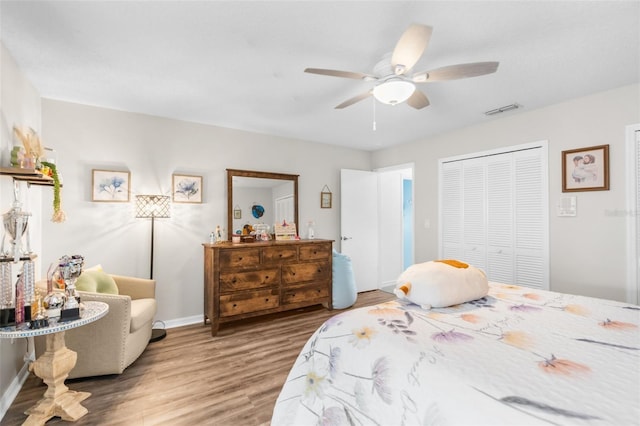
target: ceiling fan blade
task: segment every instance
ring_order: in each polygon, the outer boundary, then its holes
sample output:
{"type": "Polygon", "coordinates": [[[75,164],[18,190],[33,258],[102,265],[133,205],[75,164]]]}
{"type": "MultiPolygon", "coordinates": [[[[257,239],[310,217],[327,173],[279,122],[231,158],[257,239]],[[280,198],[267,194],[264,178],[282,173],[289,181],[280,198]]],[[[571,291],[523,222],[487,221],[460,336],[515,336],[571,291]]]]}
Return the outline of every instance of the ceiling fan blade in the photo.
{"type": "Polygon", "coordinates": [[[335,107],[335,109],[342,109],[356,103],[369,97],[372,95],[372,91],[367,91],[369,92],[366,92],[351,98],[347,100],[335,107]]]}
{"type": "Polygon", "coordinates": [[[472,63],[453,65],[440,68],[434,70],[417,73],[412,76],[412,81],[418,83],[424,82],[452,80],[480,76],[496,72],[499,62],[479,62],[475,63],[472,63]]]}
{"type": "Polygon", "coordinates": [[[421,91],[416,89],[412,95],[406,101],[408,105],[416,109],[421,109],[431,104],[430,103],[426,95],[421,91]]]}
{"type": "Polygon", "coordinates": [[[429,43],[432,31],[432,27],[418,24],[412,24],[403,34],[397,43],[392,54],[391,64],[396,75],[400,75],[411,69],[418,61],[429,43]]]}
{"type": "Polygon", "coordinates": [[[367,74],[356,72],[345,71],[325,69],[313,68],[306,68],[303,72],[309,73],[323,75],[338,77],[356,79],[365,80],[370,81],[377,80],[377,77],[367,74]]]}

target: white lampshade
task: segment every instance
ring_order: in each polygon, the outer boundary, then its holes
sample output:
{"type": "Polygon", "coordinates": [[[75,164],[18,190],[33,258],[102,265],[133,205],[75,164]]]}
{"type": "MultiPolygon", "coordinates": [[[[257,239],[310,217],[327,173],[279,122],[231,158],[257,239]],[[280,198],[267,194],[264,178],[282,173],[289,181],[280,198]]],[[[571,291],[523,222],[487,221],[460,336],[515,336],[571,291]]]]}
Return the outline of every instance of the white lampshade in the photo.
{"type": "Polygon", "coordinates": [[[395,105],[405,101],[415,92],[415,86],[412,82],[399,79],[391,79],[373,88],[373,96],[380,102],[391,105],[395,105]]]}
{"type": "Polygon", "coordinates": [[[170,218],[170,197],[162,195],[136,195],[136,218],[170,218]]]}

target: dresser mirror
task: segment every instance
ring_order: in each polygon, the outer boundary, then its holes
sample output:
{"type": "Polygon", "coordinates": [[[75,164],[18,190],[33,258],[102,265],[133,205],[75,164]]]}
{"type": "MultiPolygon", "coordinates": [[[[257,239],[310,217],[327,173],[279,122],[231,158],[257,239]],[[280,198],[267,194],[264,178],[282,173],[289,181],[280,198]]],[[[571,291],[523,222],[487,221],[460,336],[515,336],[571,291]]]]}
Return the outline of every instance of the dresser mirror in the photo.
{"type": "Polygon", "coordinates": [[[227,223],[228,237],[230,241],[233,234],[242,231],[245,226],[265,225],[269,227],[269,232],[274,233],[273,224],[285,222],[290,223],[295,223],[299,230],[298,217],[298,175],[244,170],[227,169],[227,193],[228,197],[227,208],[228,219],[227,223]]]}

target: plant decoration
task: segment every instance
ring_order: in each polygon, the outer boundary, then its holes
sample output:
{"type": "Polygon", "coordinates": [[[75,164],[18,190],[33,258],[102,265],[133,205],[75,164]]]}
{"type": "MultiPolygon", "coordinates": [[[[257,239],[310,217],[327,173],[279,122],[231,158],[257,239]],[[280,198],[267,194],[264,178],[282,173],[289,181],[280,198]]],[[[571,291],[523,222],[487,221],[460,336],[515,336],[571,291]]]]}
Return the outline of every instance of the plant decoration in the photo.
{"type": "Polygon", "coordinates": [[[12,165],[18,167],[32,169],[36,169],[37,161],[43,156],[44,152],[40,139],[36,132],[30,128],[26,131],[22,131],[18,127],[14,127],[13,129],[16,136],[21,142],[23,146],[23,150],[18,147],[14,147],[12,154],[12,165]]]}
{"type": "Polygon", "coordinates": [[[54,187],[53,207],[54,212],[51,220],[56,223],[60,223],[66,221],[66,216],[64,212],[61,208],[60,185],[57,169],[55,164],[41,160],[44,154],[44,150],[38,135],[31,127],[27,131],[23,131],[14,126],[14,133],[21,142],[23,146],[23,151],[19,147],[13,148],[11,162],[14,167],[28,168],[40,171],[44,175],[51,177],[53,179],[54,187]]]}
{"type": "Polygon", "coordinates": [[[59,177],[57,171],[56,165],[52,163],[43,161],[41,164],[43,166],[41,170],[46,174],[52,177],[54,184],[54,189],[53,206],[54,212],[51,220],[56,223],[63,223],[66,219],[66,215],[61,207],[60,186],[59,177]]]}

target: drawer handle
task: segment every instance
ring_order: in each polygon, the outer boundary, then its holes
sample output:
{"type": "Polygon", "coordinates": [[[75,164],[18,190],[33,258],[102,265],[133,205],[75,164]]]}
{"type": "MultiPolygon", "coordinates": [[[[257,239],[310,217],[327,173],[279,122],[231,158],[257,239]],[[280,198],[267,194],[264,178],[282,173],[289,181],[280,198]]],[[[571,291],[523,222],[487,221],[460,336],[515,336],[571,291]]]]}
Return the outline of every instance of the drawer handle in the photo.
{"type": "Polygon", "coordinates": [[[297,274],[294,272],[292,272],[292,275],[294,276],[297,274]]]}
{"type": "Polygon", "coordinates": [[[281,254],[280,252],[279,257],[282,258],[283,256],[282,252],[281,254]]]}
{"type": "Polygon", "coordinates": [[[320,268],[318,268],[317,272],[320,273],[322,272],[322,269],[320,268]]]}
{"type": "Polygon", "coordinates": [[[232,282],[234,285],[237,281],[236,277],[234,277],[231,282],[232,282]]]}
{"type": "Polygon", "coordinates": [[[265,279],[268,280],[269,278],[268,274],[266,277],[265,275],[265,279]]]}
{"type": "Polygon", "coordinates": [[[233,306],[233,308],[236,308],[237,306],[238,305],[234,303],[233,306]]]}
{"type": "Polygon", "coordinates": [[[266,297],[265,302],[269,302],[269,298],[267,298],[266,297]]]}
{"type": "Polygon", "coordinates": [[[238,261],[242,261],[243,259],[243,257],[238,257],[238,261]]]}

